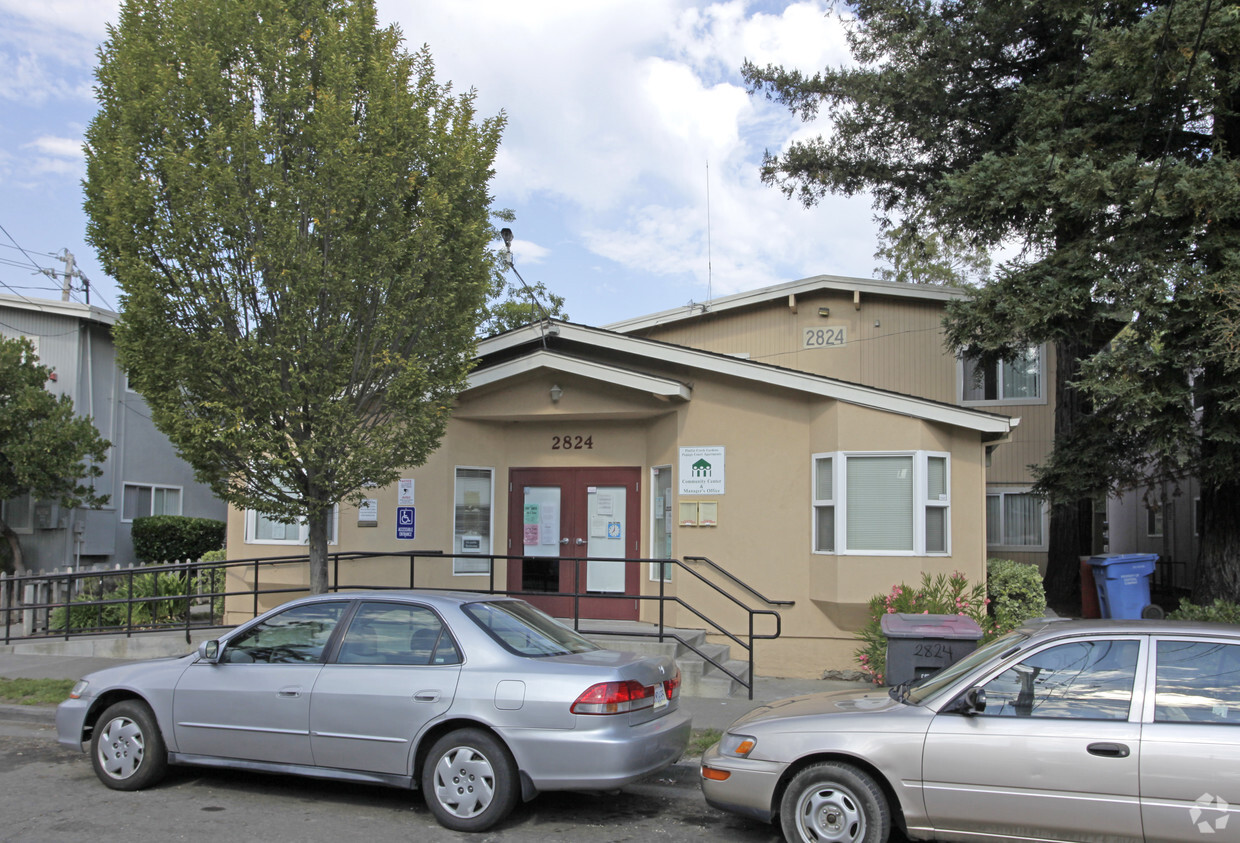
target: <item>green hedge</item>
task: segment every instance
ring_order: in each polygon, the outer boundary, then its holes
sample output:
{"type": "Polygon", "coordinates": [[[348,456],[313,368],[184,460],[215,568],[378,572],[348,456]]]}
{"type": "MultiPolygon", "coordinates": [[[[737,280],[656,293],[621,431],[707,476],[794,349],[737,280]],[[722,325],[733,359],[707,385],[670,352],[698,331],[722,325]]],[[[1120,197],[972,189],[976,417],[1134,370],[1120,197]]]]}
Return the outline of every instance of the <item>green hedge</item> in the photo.
{"type": "Polygon", "coordinates": [[[217,520],[184,516],[150,516],[134,519],[131,532],[135,554],[140,562],[161,563],[200,559],[205,553],[223,548],[227,523],[217,520]]]}
{"type": "Polygon", "coordinates": [[[1182,599],[1179,608],[1169,614],[1168,618],[1174,620],[1216,622],[1234,624],[1240,624],[1240,605],[1217,599],[1211,604],[1202,606],[1193,604],[1188,599],[1182,599]]]}
{"type": "Polygon", "coordinates": [[[1005,631],[1015,628],[1028,619],[1045,616],[1047,606],[1042,577],[1037,566],[1006,559],[989,559],[987,565],[987,589],[990,596],[989,608],[996,628],[1005,631]]]}

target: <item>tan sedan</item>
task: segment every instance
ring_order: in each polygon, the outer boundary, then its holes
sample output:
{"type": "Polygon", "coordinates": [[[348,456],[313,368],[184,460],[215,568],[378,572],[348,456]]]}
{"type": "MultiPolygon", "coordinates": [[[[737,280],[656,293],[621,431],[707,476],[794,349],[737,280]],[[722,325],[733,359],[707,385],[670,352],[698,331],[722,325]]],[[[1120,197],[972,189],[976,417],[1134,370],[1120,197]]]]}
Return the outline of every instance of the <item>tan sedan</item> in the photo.
{"type": "Polygon", "coordinates": [[[702,787],[707,801],[717,808],[781,824],[787,840],[881,843],[895,827],[914,840],[995,841],[1096,841],[1140,843],[1240,839],[1240,627],[1165,621],[1039,621],[1001,638],[931,677],[888,689],[803,696],[762,706],[735,722],[701,760],[702,787]]]}

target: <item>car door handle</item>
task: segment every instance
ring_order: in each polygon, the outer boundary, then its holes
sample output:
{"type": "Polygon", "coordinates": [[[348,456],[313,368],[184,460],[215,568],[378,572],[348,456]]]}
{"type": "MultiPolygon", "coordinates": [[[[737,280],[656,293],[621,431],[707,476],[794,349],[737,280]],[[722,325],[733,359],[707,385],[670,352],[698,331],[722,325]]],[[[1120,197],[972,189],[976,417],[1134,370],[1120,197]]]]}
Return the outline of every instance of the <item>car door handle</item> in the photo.
{"type": "Polygon", "coordinates": [[[301,696],[301,688],[297,686],[288,686],[279,689],[277,693],[279,697],[294,698],[301,696]]]}
{"type": "Polygon", "coordinates": [[[1088,745],[1087,750],[1091,755],[1103,757],[1124,758],[1130,756],[1130,749],[1127,745],[1116,743],[1093,743],[1088,745]]]}
{"type": "Polygon", "coordinates": [[[423,691],[420,691],[414,694],[413,698],[415,702],[430,703],[437,702],[441,696],[441,692],[437,690],[427,690],[423,691]]]}

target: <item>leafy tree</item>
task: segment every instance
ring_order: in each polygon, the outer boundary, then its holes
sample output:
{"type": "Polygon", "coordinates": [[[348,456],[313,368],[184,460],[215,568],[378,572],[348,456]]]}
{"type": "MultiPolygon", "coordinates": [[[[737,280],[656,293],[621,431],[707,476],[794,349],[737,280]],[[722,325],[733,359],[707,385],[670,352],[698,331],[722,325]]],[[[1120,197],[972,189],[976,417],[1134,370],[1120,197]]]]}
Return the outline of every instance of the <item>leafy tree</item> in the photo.
{"type": "Polygon", "coordinates": [[[924,231],[910,220],[896,226],[885,225],[880,233],[880,245],[874,256],[884,261],[886,265],[875,268],[875,275],[880,280],[941,286],[960,286],[987,280],[990,272],[991,260],[985,249],[970,246],[954,238],[945,237],[934,231],[924,231]]]}
{"type": "MultiPolygon", "coordinates": [[[[0,337],[0,502],[28,494],[33,499],[52,500],[67,508],[85,505],[97,507],[107,503],[109,496],[96,494],[91,481],[103,474],[98,464],[104,462],[111,444],[102,439],[90,419],[75,415],[72,399],[66,395],[54,396],[44,387],[49,378],[49,369],[39,364],[31,343],[26,338],[8,339],[0,337]]],[[[20,573],[25,569],[18,537],[9,525],[0,517],[0,533],[7,543],[13,570],[20,573]]]]}
{"type": "Polygon", "coordinates": [[[995,280],[949,310],[948,343],[987,362],[1011,358],[1028,343],[1053,343],[1057,356],[1055,445],[1051,458],[1037,469],[1037,489],[1052,499],[1051,547],[1046,582],[1050,601],[1064,605],[1076,594],[1077,555],[1089,547],[1089,495],[1192,471],[1202,479],[1205,524],[1197,590],[1240,596],[1240,431],[1236,431],[1237,380],[1221,353],[1229,303],[1235,316],[1240,183],[1237,161],[1240,7],[1204,0],[1169,2],[1050,0],[1021,4],[976,0],[918,3],[895,0],[853,2],[850,42],[857,65],[808,76],[774,67],[744,69],[751,86],[809,117],[823,107],[836,121],[832,137],[799,142],[764,163],[765,179],[810,204],[828,192],[871,192],[882,214],[916,219],[966,243],[987,246],[1015,240],[1024,251],[997,271],[995,280]]]}
{"type": "Polygon", "coordinates": [[[496,289],[496,297],[488,304],[487,315],[480,332],[485,336],[492,336],[537,321],[549,318],[564,320],[568,318],[563,309],[564,298],[548,291],[542,282],[537,282],[531,286],[517,284],[501,279],[496,289]]]}
{"type": "Polygon", "coordinates": [[[418,465],[436,448],[474,355],[475,335],[493,279],[488,185],[504,117],[476,121],[473,92],[457,95],[436,82],[429,52],[407,53],[397,28],[379,28],[372,0],[250,0],[127,0],[100,51],[97,92],[100,110],[88,128],[86,198],[90,239],[122,289],[123,317],[116,330],[119,359],[149,404],[156,424],[217,494],[236,505],[308,525],[312,592],[326,590],[329,515],[338,502],[360,498],[364,484],[392,482],[403,467],[418,465]]]}

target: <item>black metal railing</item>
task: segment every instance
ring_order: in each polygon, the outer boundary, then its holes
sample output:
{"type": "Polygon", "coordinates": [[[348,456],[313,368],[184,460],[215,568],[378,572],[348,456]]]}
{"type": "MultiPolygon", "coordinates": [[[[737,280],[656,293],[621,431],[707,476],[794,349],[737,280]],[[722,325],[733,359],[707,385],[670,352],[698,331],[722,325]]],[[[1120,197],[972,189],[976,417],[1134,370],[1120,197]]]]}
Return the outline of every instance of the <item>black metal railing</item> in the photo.
{"type": "MultiPolygon", "coordinates": [[[[756,641],[778,639],[783,629],[778,610],[753,606],[733,593],[737,590],[768,606],[792,606],[792,601],[770,600],[706,557],[667,559],[538,558],[541,563],[619,562],[628,565],[661,565],[655,593],[604,593],[582,590],[582,564],[571,564],[571,590],[547,591],[496,588],[496,567],[524,557],[468,554],[445,555],[442,551],[413,551],[397,553],[329,553],[329,590],[425,588],[553,599],[573,607],[568,614],[575,630],[590,636],[619,635],[673,640],[746,689],[752,700],[756,641]],[[608,629],[582,616],[581,601],[631,600],[657,603],[655,628],[608,629]],[[669,604],[680,608],[677,623],[723,639],[743,652],[748,672],[735,671],[666,623],[669,604]],[[419,571],[452,563],[455,558],[487,563],[486,588],[432,585],[430,576],[419,579],[419,571]],[[674,593],[668,593],[667,569],[682,571],[688,589],[678,580],[674,593]],[[714,617],[698,605],[708,596],[729,618],[714,617]],[[758,630],[759,619],[769,619],[772,628],[758,630]],[[362,573],[363,562],[371,569],[382,568],[382,573],[362,573]]],[[[0,602],[4,643],[34,639],[71,639],[75,637],[183,630],[187,644],[195,630],[222,628],[261,614],[263,598],[300,595],[309,592],[301,574],[308,566],[307,555],[212,562],[193,562],[86,571],[77,570],[17,576],[0,576],[0,602]],[[295,571],[294,577],[280,576],[283,571],[295,571]]]]}

